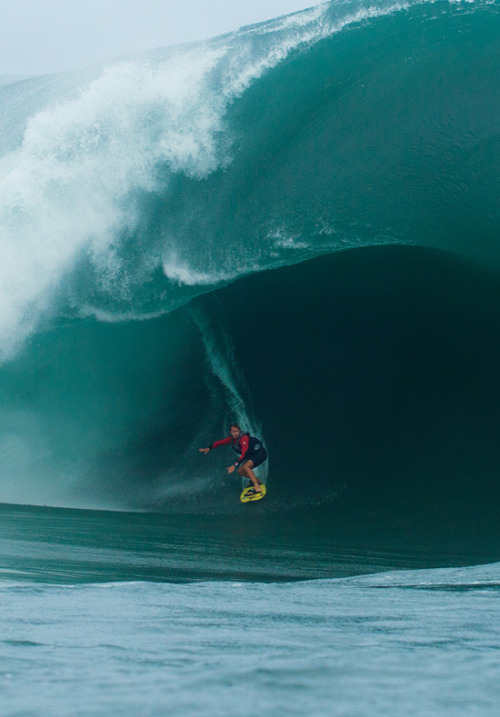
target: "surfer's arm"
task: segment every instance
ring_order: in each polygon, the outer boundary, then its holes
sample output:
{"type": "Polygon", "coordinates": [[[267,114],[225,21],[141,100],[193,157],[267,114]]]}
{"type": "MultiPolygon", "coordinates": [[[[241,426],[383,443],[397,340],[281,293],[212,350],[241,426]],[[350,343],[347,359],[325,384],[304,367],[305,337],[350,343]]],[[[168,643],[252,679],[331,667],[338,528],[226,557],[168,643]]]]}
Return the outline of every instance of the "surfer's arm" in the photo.
{"type": "Polygon", "coordinates": [[[223,445],[227,445],[231,443],[231,438],[230,436],[228,437],[214,442],[209,446],[210,450],[211,450],[218,447],[223,445]]]}
{"type": "Polygon", "coordinates": [[[231,436],[227,437],[229,438],[223,438],[219,441],[215,441],[207,448],[201,448],[199,449],[200,453],[204,453],[206,456],[212,449],[213,448],[217,448],[220,446],[225,446],[229,443],[231,443],[231,436]]]}
{"type": "Polygon", "coordinates": [[[209,453],[211,450],[221,445],[225,445],[230,443],[231,441],[231,437],[227,437],[229,438],[222,439],[213,443],[208,447],[199,449],[199,452],[204,453],[205,455],[209,453]]]}

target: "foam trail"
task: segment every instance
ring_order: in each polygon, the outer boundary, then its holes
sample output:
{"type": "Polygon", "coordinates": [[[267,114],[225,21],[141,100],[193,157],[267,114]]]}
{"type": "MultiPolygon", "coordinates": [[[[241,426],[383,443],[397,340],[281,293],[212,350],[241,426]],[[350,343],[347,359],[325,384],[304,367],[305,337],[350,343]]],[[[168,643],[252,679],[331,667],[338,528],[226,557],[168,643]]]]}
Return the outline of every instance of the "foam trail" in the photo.
{"type": "MultiPolygon", "coordinates": [[[[209,365],[213,374],[223,385],[228,405],[235,419],[244,430],[264,440],[262,425],[254,418],[253,413],[249,407],[249,399],[250,393],[241,369],[238,365],[233,344],[228,329],[224,326],[223,315],[219,307],[213,307],[218,298],[214,297],[210,302],[212,311],[209,313],[198,304],[189,307],[189,313],[199,330],[203,341],[209,365]],[[246,401],[242,396],[247,396],[246,401]]],[[[267,461],[255,471],[264,482],[267,478],[269,467],[267,461]]],[[[247,484],[244,478],[241,483],[247,484]]]]}

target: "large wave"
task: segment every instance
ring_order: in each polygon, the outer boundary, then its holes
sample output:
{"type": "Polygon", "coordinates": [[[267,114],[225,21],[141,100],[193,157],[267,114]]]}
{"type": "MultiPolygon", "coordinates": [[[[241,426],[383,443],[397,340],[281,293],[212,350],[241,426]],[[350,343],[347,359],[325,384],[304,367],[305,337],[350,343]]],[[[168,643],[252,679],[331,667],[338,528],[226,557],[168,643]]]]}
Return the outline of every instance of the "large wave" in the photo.
{"type": "Polygon", "coordinates": [[[334,500],[355,486],[361,495],[384,483],[387,495],[396,490],[403,472],[414,486],[471,469],[481,449],[484,476],[497,461],[490,427],[497,424],[496,401],[485,399],[486,383],[497,398],[494,365],[498,358],[496,292],[479,268],[458,268],[438,254],[426,254],[369,247],[402,245],[444,250],[498,269],[498,158],[497,7],[491,2],[332,2],[202,43],[152,52],[77,74],[5,82],[0,88],[2,119],[0,174],[0,331],[3,363],[0,379],[2,393],[0,495],[1,501],[163,509],[174,503],[184,509],[232,502],[216,494],[225,460],[201,463],[196,448],[226,429],[228,419],[235,417],[265,437],[271,452],[269,479],[280,502],[334,500]],[[463,319],[458,333],[442,331],[449,308],[445,294],[431,291],[436,321],[422,328],[432,315],[426,297],[435,274],[445,287],[463,280],[453,302],[479,293],[484,303],[473,301],[481,332],[463,319]],[[407,307],[406,326],[419,326],[420,344],[395,334],[394,317],[407,307]],[[479,348],[463,365],[464,346],[485,346],[493,364],[483,365],[479,348]],[[423,351],[445,333],[441,356],[423,351]],[[341,250],[365,247],[348,264],[341,250]],[[397,362],[394,351],[423,360],[397,362]],[[384,303],[388,284],[394,287],[392,302],[384,303]],[[463,390],[448,377],[457,370],[463,390]],[[374,327],[384,336],[385,355],[374,327]],[[415,371],[426,389],[419,394],[415,371]],[[408,283],[394,279],[404,271],[408,283]]]}

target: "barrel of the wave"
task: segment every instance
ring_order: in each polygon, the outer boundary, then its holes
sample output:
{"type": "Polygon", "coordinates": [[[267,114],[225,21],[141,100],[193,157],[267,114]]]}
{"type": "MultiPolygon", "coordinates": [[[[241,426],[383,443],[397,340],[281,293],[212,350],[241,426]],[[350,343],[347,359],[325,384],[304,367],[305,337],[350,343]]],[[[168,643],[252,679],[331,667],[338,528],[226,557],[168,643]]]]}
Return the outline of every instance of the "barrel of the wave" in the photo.
{"type": "Polygon", "coordinates": [[[230,427],[230,435],[214,442],[208,447],[199,449],[200,453],[208,454],[211,450],[224,445],[229,445],[238,455],[237,460],[227,468],[228,475],[236,471],[248,484],[243,490],[240,496],[241,502],[246,503],[261,500],[266,494],[266,485],[255,476],[254,469],[263,464],[267,459],[267,452],[261,440],[251,435],[247,432],[242,432],[241,427],[236,423],[232,423],[230,427]]]}

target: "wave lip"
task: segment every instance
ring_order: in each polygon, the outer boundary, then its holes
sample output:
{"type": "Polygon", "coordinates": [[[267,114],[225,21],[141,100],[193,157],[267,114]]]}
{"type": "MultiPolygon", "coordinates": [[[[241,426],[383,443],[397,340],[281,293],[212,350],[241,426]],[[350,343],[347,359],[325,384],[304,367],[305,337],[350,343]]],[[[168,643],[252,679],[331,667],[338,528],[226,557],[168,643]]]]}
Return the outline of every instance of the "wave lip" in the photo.
{"type": "MultiPolygon", "coordinates": [[[[8,84],[1,88],[4,107],[3,134],[10,138],[0,162],[0,202],[1,262],[0,328],[3,354],[10,357],[45,316],[78,315],[80,305],[115,315],[169,310],[190,300],[197,291],[244,274],[299,261],[335,249],[378,243],[430,242],[440,246],[467,221],[467,228],[480,221],[487,234],[493,183],[486,177],[488,148],[495,139],[488,121],[491,90],[484,58],[491,60],[491,39],[485,27],[497,17],[488,3],[357,2],[326,3],[307,11],[232,33],[205,43],[147,53],[96,71],[8,84]],[[443,225],[443,210],[434,202],[429,213],[424,206],[436,195],[447,216],[458,213],[448,228],[443,225]],[[481,84],[472,98],[468,80],[481,84]],[[474,193],[456,190],[465,183],[473,186],[474,193]],[[419,185],[435,176],[428,192],[419,185]],[[406,34],[408,47],[394,40],[406,34]],[[411,232],[404,224],[413,213],[411,232]],[[427,137],[416,119],[427,124],[427,137]],[[465,169],[455,177],[460,161],[465,169]],[[406,87],[418,93],[414,100],[406,87]]],[[[464,231],[458,231],[457,250],[463,250],[464,231]]]]}

